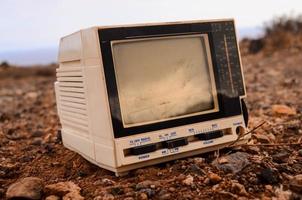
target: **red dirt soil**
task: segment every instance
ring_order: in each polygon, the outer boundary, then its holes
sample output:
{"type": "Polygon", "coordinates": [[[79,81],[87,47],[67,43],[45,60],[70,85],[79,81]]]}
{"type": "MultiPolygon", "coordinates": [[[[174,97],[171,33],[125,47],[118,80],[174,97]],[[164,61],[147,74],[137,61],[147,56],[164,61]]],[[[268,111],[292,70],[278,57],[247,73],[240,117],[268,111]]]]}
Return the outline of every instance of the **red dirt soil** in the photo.
{"type": "Polygon", "coordinates": [[[116,177],[113,173],[98,167],[88,162],[77,154],[65,148],[60,141],[58,133],[60,127],[56,107],[53,84],[55,80],[54,67],[43,68],[48,72],[44,72],[41,68],[16,69],[12,67],[0,71],[0,199],[5,197],[5,193],[10,184],[24,177],[34,176],[43,179],[45,185],[65,181],[72,181],[81,187],[81,194],[87,199],[126,199],[167,199],[245,199],[258,198],[267,199],[288,195],[295,197],[289,187],[289,182],[294,175],[302,174],[302,127],[301,123],[302,99],[302,51],[293,49],[276,52],[267,56],[261,53],[243,56],[243,64],[247,89],[247,103],[250,114],[250,121],[249,128],[252,129],[264,121],[266,123],[252,133],[252,138],[248,145],[219,152],[219,157],[236,152],[248,152],[250,164],[237,174],[227,173],[218,169],[211,163],[218,155],[213,152],[132,171],[129,175],[122,177],[116,177]],[[141,187],[137,184],[147,180],[151,181],[151,186],[141,187]],[[286,106],[285,113],[279,112],[278,107],[272,105],[279,105],[286,106]],[[238,191],[236,183],[245,187],[246,193],[238,191]],[[215,181],[210,173],[216,173],[222,179],[215,181]],[[191,175],[194,180],[189,181],[191,175]],[[283,157],[278,155],[283,152],[283,157]],[[183,182],[187,178],[189,182],[183,182]]]}

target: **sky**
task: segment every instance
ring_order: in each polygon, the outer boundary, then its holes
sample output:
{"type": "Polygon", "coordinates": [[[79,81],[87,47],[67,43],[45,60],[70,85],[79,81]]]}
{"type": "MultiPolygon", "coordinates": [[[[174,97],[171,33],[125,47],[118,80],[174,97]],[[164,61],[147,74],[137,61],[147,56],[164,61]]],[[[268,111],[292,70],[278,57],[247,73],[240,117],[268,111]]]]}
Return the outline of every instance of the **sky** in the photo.
{"type": "Polygon", "coordinates": [[[286,14],[290,14],[294,15],[302,13],[302,0],[255,0],[251,1],[233,0],[226,1],[212,0],[207,1],[203,0],[106,0],[18,0],[0,0],[0,61],[1,59],[1,54],[12,52],[21,52],[50,49],[57,49],[60,37],[71,33],[83,28],[98,25],[106,25],[154,22],[189,20],[198,20],[224,18],[235,18],[238,29],[243,31],[239,34],[249,35],[249,29],[251,34],[256,34],[252,31],[263,26],[263,23],[268,21],[274,17],[286,14]]]}

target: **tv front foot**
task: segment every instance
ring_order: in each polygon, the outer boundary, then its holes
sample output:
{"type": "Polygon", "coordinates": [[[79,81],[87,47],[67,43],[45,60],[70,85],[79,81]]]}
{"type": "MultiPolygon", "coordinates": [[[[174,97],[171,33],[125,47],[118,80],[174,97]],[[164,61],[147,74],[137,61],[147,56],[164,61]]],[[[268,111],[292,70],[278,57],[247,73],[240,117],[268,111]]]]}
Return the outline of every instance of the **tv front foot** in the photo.
{"type": "Polygon", "coordinates": [[[118,177],[123,177],[128,175],[129,173],[129,171],[124,171],[126,172],[115,172],[115,176],[118,177]]]}

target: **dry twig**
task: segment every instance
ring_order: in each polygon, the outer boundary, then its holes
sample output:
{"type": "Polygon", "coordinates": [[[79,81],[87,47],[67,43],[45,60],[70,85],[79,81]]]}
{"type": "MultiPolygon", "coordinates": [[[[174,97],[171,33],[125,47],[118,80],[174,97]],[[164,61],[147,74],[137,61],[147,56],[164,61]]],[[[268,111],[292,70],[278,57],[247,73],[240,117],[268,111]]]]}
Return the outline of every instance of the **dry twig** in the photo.
{"type": "Polygon", "coordinates": [[[266,123],[268,122],[266,121],[264,121],[262,122],[251,130],[243,134],[239,135],[237,139],[233,142],[229,144],[229,147],[234,145],[235,144],[243,137],[253,132],[262,126],[266,123]]]}

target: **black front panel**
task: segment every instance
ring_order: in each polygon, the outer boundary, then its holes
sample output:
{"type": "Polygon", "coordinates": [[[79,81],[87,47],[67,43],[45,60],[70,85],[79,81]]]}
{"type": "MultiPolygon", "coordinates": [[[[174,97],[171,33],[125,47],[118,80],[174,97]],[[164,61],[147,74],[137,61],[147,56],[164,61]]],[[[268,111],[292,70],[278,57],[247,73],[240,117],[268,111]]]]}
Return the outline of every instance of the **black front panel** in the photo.
{"type": "Polygon", "coordinates": [[[242,113],[241,108],[240,100],[239,96],[244,95],[244,89],[239,57],[234,29],[234,21],[223,21],[221,22],[196,23],[163,25],[149,26],[133,27],[124,27],[103,29],[99,30],[99,36],[107,88],[109,102],[115,138],[168,128],[205,121],[238,115],[242,113]],[[212,60],[215,79],[218,95],[219,111],[217,112],[171,120],[138,126],[126,128],[123,125],[119,100],[111,46],[111,41],[118,40],[126,40],[139,38],[162,37],[181,35],[191,35],[194,34],[207,34],[209,39],[212,60]]]}
{"type": "Polygon", "coordinates": [[[221,89],[224,94],[231,94],[235,97],[237,96],[241,96],[245,95],[243,80],[239,56],[235,31],[234,22],[232,21],[225,21],[227,22],[211,23],[212,28],[213,42],[214,50],[217,61],[217,67],[219,75],[219,81],[224,84],[221,89]]]}

